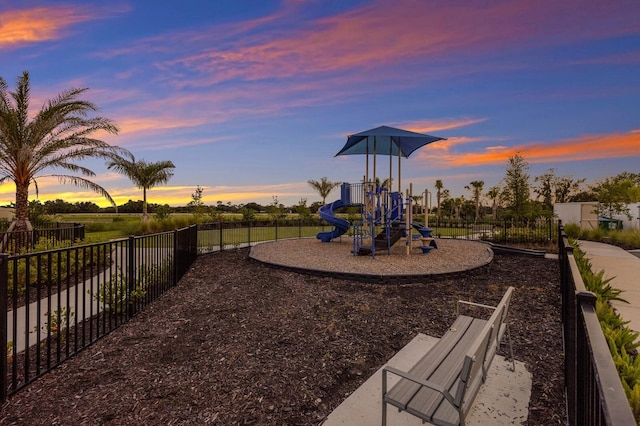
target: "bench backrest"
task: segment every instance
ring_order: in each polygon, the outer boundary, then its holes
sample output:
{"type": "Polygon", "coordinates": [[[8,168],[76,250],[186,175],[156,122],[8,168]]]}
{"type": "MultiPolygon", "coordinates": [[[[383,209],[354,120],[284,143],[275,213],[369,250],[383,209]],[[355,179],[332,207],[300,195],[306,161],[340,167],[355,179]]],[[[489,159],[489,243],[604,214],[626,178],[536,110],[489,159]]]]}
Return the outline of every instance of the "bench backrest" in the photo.
{"type": "Polygon", "coordinates": [[[510,303],[514,288],[509,287],[487,322],[466,354],[461,373],[459,384],[454,396],[457,407],[463,405],[463,412],[467,412],[481,384],[486,378],[487,370],[498,348],[503,335],[506,329],[506,322],[510,303]]]}

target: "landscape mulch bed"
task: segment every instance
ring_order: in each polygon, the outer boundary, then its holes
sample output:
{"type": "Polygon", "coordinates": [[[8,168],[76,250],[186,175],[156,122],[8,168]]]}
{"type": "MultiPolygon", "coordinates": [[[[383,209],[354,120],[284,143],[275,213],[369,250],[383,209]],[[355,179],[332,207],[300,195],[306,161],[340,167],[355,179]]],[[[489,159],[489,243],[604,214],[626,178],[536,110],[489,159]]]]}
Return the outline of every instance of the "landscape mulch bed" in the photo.
{"type": "Polygon", "coordinates": [[[454,320],[454,305],[458,298],[496,305],[508,286],[516,287],[510,315],[515,356],[534,375],[527,425],[565,424],[565,412],[558,261],[534,257],[496,255],[490,266],[467,274],[419,284],[373,284],[309,275],[272,268],[249,259],[248,248],[200,256],[179,285],[123,326],[8,399],[1,409],[0,424],[119,424],[319,425],[342,401],[419,332],[440,337],[454,320]]]}

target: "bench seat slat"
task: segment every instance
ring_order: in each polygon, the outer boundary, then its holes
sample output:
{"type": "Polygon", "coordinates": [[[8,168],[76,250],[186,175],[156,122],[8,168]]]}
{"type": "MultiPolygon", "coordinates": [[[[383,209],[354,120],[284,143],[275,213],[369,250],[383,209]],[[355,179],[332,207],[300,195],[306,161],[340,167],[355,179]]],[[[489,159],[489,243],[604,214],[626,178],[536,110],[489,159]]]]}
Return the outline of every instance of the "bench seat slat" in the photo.
{"type": "MultiPolygon", "coordinates": [[[[406,373],[392,368],[387,367],[383,381],[383,424],[386,424],[386,404],[390,404],[423,420],[439,426],[454,426],[462,424],[480,387],[484,381],[486,371],[494,356],[507,329],[506,318],[514,288],[510,286],[488,320],[460,315],[451,327],[433,347],[406,373]],[[401,377],[391,389],[386,392],[386,372],[401,377]]],[[[489,307],[479,304],[473,304],[482,307],[489,307]]]]}
{"type": "MultiPolygon", "coordinates": [[[[457,376],[453,372],[461,369],[464,354],[474,339],[476,335],[487,321],[471,317],[461,315],[435,346],[410,369],[409,375],[437,383],[450,390],[457,376]]],[[[401,380],[385,394],[385,401],[406,411],[418,392],[433,394],[433,398],[444,398],[437,392],[423,388],[419,385],[408,380],[401,380]]]]}
{"type": "MultiPolygon", "coordinates": [[[[460,342],[449,354],[448,358],[442,364],[427,380],[440,384],[454,396],[457,388],[460,382],[460,375],[466,354],[475,341],[477,336],[483,329],[487,321],[479,319],[474,319],[473,323],[469,327],[465,336],[460,342]]],[[[407,406],[406,411],[428,421],[432,421],[436,412],[441,405],[451,406],[442,395],[432,390],[425,388],[421,388],[412,399],[407,406]]],[[[455,417],[458,417],[457,411],[455,417]]]]}
{"type": "MultiPolygon", "coordinates": [[[[408,372],[412,376],[423,378],[429,377],[432,373],[448,355],[452,348],[455,346],[466,330],[473,321],[473,317],[463,316],[459,316],[447,332],[442,337],[439,342],[412,367],[408,372]],[[453,333],[451,330],[457,330],[453,333]]],[[[404,410],[411,399],[420,388],[419,385],[407,380],[401,380],[390,389],[384,397],[386,401],[399,408],[404,410]]]]}

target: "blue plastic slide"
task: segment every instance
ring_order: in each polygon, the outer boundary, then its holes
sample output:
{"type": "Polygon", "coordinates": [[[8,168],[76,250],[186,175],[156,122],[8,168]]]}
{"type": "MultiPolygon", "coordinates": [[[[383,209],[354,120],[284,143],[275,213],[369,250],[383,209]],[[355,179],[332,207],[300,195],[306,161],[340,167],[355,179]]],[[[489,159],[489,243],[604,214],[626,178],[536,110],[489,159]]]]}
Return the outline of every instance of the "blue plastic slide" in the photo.
{"type": "Polygon", "coordinates": [[[317,239],[319,239],[323,242],[329,242],[333,239],[342,235],[348,231],[350,227],[350,222],[344,219],[339,218],[334,215],[334,211],[344,206],[344,202],[340,199],[332,203],[322,206],[319,210],[320,218],[336,227],[331,231],[325,231],[317,234],[317,239]]]}

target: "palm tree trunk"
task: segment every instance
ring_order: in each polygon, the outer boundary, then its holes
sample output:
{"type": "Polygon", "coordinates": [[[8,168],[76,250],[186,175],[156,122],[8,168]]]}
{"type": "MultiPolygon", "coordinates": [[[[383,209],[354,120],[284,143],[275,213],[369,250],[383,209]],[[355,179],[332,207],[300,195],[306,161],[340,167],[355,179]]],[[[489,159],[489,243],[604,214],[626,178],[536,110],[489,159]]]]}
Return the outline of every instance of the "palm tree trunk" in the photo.
{"type": "Polygon", "coordinates": [[[147,199],[146,192],[147,194],[147,189],[145,186],[143,189],[143,211],[142,220],[143,222],[147,222],[149,220],[147,210],[147,199]]]}
{"type": "Polygon", "coordinates": [[[16,183],[16,203],[15,218],[4,236],[0,241],[0,252],[6,252],[9,247],[10,240],[13,241],[12,246],[16,253],[20,252],[24,248],[29,246],[30,236],[28,232],[34,230],[28,218],[28,185],[16,183]],[[13,237],[9,236],[14,232],[13,237]]]}
{"type": "Polygon", "coordinates": [[[28,218],[28,184],[20,183],[16,183],[16,199],[15,222],[14,231],[31,231],[33,228],[28,218]]]}

